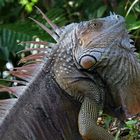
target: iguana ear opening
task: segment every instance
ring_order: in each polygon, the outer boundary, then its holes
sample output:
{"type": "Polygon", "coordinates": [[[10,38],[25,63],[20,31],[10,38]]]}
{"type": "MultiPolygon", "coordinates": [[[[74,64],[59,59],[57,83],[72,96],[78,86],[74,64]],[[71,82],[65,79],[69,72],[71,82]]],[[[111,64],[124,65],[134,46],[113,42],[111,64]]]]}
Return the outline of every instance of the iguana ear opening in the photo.
{"type": "Polygon", "coordinates": [[[86,69],[90,69],[91,68],[95,65],[97,61],[95,57],[90,55],[85,55],[81,57],[79,63],[82,67],[82,68],[86,69]]]}

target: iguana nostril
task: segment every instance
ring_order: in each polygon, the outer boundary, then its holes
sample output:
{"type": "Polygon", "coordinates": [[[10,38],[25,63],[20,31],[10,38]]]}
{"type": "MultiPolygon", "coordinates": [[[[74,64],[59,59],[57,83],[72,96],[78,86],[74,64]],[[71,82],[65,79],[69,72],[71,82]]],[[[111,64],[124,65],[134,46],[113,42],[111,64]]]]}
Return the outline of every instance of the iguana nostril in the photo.
{"type": "Polygon", "coordinates": [[[82,56],[80,60],[80,65],[83,67],[81,68],[88,69],[89,69],[95,65],[97,61],[95,57],[89,55],[86,55],[82,56]]]}

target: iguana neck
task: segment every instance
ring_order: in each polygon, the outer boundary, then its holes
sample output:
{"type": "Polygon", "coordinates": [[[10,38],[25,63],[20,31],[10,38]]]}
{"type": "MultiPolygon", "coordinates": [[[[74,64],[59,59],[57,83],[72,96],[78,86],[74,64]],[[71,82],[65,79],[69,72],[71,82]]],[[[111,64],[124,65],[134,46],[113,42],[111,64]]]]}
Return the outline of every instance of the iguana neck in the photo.
{"type": "Polygon", "coordinates": [[[139,101],[135,101],[137,100],[135,96],[134,98],[135,94],[137,97],[140,92],[139,86],[138,85],[140,82],[140,76],[139,72],[140,70],[140,66],[136,57],[133,51],[129,49],[115,46],[112,46],[110,50],[106,52],[106,57],[96,69],[98,73],[105,82],[107,86],[109,89],[110,94],[109,93],[106,95],[110,95],[111,98],[111,104],[113,104],[109,107],[113,108],[112,112],[118,112],[114,114],[116,115],[119,114],[118,116],[122,115],[124,113],[118,110],[120,108],[124,111],[125,117],[129,117],[137,113],[139,109],[138,109],[136,104],[132,104],[135,103],[137,103],[137,105],[139,101]],[[135,109],[132,108],[133,105],[135,109]]]}
{"type": "Polygon", "coordinates": [[[53,57],[53,62],[54,64],[52,68],[52,72],[55,78],[59,77],[60,76],[64,73],[69,74],[71,72],[71,68],[72,68],[74,64],[72,56],[72,48],[71,43],[64,44],[66,43],[64,42],[62,42],[62,43],[57,46],[59,46],[54,56],[53,57]]]}

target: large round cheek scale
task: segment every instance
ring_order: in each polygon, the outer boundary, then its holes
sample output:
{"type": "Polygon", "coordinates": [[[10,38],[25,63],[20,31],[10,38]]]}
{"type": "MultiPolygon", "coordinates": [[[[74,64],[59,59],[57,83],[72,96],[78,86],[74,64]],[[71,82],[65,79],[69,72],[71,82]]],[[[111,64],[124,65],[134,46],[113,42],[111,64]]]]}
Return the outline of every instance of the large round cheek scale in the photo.
{"type": "Polygon", "coordinates": [[[96,61],[96,59],[94,57],[90,56],[86,55],[88,56],[83,56],[80,60],[80,66],[81,64],[82,68],[87,69],[89,69],[95,65],[96,61]]]}

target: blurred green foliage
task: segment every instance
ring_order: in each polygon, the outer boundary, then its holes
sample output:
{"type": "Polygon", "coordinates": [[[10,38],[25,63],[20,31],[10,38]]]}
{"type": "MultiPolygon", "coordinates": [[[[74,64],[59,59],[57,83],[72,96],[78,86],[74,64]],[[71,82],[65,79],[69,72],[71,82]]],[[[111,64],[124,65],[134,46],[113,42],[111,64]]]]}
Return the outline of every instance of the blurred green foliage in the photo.
{"type": "MultiPolygon", "coordinates": [[[[18,0],[20,1],[14,0],[0,0],[0,78],[4,78],[9,79],[12,77],[8,74],[8,70],[7,63],[15,67],[20,59],[21,59],[22,55],[16,53],[21,50],[22,50],[26,47],[32,47],[30,46],[22,46],[17,43],[24,41],[40,39],[40,40],[53,41],[53,39],[28,18],[30,16],[42,22],[48,26],[41,17],[37,11],[34,6],[38,6],[53,22],[60,26],[63,26],[72,22],[77,22],[90,19],[97,18],[109,15],[109,12],[112,11],[125,17],[128,29],[133,36],[131,37],[134,39],[136,48],[138,53],[140,50],[140,0],[124,0],[126,1],[118,0],[18,0]]],[[[125,123],[124,128],[128,128],[130,131],[128,139],[140,137],[138,133],[138,129],[139,120],[131,120],[125,123]]],[[[108,129],[114,121],[111,117],[107,116],[104,122],[104,127],[108,129]]],[[[0,79],[0,84],[10,85],[11,84],[0,79]]],[[[10,95],[4,95],[0,94],[0,98],[8,98],[10,95]]],[[[120,130],[116,135],[116,140],[119,134],[120,130]]]]}
{"type": "Polygon", "coordinates": [[[19,3],[23,6],[25,6],[25,10],[28,12],[31,12],[33,10],[33,6],[39,1],[37,0],[30,0],[32,1],[26,0],[20,0],[19,3]]]}

